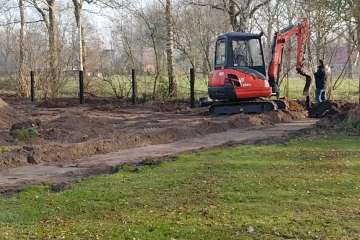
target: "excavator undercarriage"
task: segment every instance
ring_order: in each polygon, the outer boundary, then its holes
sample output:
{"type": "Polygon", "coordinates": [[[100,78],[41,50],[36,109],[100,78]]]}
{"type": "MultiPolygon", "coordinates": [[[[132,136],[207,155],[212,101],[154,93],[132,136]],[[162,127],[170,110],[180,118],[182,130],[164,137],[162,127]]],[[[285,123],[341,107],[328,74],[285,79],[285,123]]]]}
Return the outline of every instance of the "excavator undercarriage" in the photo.
{"type": "Polygon", "coordinates": [[[272,111],[281,110],[287,110],[289,109],[287,101],[283,100],[273,100],[259,99],[257,100],[240,101],[234,102],[215,102],[210,106],[209,111],[211,114],[222,115],[226,115],[242,113],[251,114],[258,114],[272,111]]]}

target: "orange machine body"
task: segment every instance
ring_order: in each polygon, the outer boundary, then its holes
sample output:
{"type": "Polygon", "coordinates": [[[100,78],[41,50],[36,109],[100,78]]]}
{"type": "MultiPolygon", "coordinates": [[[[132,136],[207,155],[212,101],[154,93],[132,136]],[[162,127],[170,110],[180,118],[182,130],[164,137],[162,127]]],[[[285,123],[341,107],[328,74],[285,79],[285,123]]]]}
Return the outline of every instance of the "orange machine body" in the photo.
{"type": "Polygon", "coordinates": [[[215,55],[214,68],[209,77],[208,86],[209,95],[211,99],[219,101],[237,101],[254,99],[264,97],[268,97],[279,94],[279,89],[278,85],[284,45],[292,36],[297,35],[298,48],[297,49],[297,63],[296,68],[299,74],[309,77],[304,69],[304,59],[305,43],[308,37],[308,21],[305,19],[299,23],[288,27],[279,32],[275,33],[272,51],[272,56],[269,69],[266,69],[262,44],[262,34],[258,34],[235,32],[226,33],[218,37],[215,49],[215,55]]]}

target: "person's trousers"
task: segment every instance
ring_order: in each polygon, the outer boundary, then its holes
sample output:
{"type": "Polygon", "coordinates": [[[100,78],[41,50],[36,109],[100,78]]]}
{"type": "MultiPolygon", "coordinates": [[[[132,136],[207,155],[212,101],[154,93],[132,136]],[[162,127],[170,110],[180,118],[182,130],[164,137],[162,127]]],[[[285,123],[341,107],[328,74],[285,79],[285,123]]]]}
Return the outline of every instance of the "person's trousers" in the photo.
{"type": "Polygon", "coordinates": [[[323,102],[327,100],[326,94],[326,90],[324,89],[316,89],[316,101],[319,103],[323,102]]]}

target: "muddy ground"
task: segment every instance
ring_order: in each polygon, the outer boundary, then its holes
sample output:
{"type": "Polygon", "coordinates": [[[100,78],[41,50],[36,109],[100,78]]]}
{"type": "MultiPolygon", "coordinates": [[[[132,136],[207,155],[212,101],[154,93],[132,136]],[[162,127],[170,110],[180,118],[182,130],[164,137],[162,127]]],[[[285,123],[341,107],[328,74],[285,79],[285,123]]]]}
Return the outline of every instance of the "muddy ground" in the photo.
{"type": "Polygon", "coordinates": [[[240,114],[231,116],[209,116],[206,108],[200,108],[192,109],[188,108],[186,103],[172,102],[154,102],[133,106],[125,102],[120,102],[113,99],[88,99],[85,105],[79,106],[77,99],[61,99],[54,101],[47,101],[35,104],[11,97],[2,97],[7,102],[2,104],[0,114],[0,169],[47,162],[62,162],[71,161],[89,156],[111,152],[123,149],[174,142],[183,139],[203,136],[212,133],[222,132],[232,128],[267,127],[282,122],[289,122],[307,117],[307,113],[301,105],[296,102],[290,102],[290,111],[280,111],[257,115],[240,114]]]}

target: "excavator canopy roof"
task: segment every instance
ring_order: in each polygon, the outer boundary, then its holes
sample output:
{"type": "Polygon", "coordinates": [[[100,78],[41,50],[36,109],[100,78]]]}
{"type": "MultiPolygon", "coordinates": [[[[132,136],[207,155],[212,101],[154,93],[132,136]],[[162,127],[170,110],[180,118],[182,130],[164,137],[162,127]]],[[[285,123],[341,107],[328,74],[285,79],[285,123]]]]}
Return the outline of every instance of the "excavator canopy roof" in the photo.
{"type": "Polygon", "coordinates": [[[243,32],[228,32],[219,36],[218,39],[223,38],[236,38],[245,40],[248,39],[259,39],[263,35],[262,33],[258,34],[243,32]]]}

